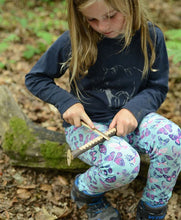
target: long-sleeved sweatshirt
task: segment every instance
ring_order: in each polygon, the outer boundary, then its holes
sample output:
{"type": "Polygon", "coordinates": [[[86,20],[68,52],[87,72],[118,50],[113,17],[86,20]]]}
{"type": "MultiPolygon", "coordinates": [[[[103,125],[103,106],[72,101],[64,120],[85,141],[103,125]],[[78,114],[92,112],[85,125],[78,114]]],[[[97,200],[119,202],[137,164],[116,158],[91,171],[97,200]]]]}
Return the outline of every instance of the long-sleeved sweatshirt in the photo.
{"type": "MultiPolygon", "coordinates": [[[[111,120],[119,110],[123,108],[128,109],[135,117],[140,124],[144,116],[151,112],[155,112],[165,99],[168,88],[168,77],[169,69],[167,53],[163,34],[158,27],[154,27],[154,31],[150,25],[150,32],[152,40],[155,41],[156,60],[153,66],[153,70],[149,71],[146,77],[142,78],[142,73],[144,65],[144,57],[141,49],[140,30],[136,32],[129,46],[123,50],[123,42],[118,39],[103,38],[98,44],[98,56],[95,64],[91,66],[86,76],[77,81],[78,86],[82,95],[80,101],[77,97],[74,88],[69,92],[61,88],[55,84],[54,79],[62,76],[66,70],[65,68],[61,68],[63,63],[67,60],[71,51],[71,46],[69,30],[62,34],[42,56],[31,70],[25,77],[25,83],[28,89],[36,96],[46,102],[53,104],[59,111],[61,115],[70,107],[76,103],[82,103],[91,120],[95,122],[106,122],[111,120]]],[[[65,121],[64,126],[70,126],[65,121]]],[[[150,51],[148,47],[149,55],[150,57],[150,51]]]]}

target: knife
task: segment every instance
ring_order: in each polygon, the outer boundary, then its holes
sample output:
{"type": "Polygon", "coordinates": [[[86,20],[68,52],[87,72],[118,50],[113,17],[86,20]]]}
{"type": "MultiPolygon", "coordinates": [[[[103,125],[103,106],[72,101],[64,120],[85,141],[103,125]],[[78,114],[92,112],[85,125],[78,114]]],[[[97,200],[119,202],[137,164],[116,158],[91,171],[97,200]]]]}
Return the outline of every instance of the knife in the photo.
{"type": "Polygon", "coordinates": [[[95,128],[91,128],[89,125],[82,121],[81,120],[81,124],[86,127],[98,134],[107,140],[110,140],[110,137],[102,132],[95,128]]]}

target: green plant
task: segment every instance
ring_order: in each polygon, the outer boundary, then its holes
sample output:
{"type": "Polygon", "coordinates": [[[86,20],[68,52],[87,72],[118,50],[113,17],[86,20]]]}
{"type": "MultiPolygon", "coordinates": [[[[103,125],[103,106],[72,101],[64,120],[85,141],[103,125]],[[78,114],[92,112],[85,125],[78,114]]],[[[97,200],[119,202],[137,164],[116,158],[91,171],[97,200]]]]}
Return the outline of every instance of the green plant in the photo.
{"type": "Polygon", "coordinates": [[[176,64],[180,62],[181,62],[181,29],[171,29],[173,30],[169,30],[165,32],[166,40],[166,47],[167,45],[168,55],[169,57],[173,57],[173,63],[176,64]]]}
{"type": "Polygon", "coordinates": [[[0,62],[0,69],[4,69],[5,65],[4,63],[0,62]]]}
{"type": "Polygon", "coordinates": [[[3,41],[0,43],[0,53],[1,53],[7,49],[9,45],[7,45],[9,44],[3,41]]]}
{"type": "Polygon", "coordinates": [[[53,35],[45,31],[40,31],[35,34],[38,36],[38,37],[43,39],[48,45],[52,43],[53,35]]]}
{"type": "Polygon", "coordinates": [[[38,47],[35,47],[31,45],[26,45],[26,49],[23,54],[23,57],[26,59],[30,59],[36,54],[40,54],[41,53],[38,47]]]}
{"type": "Polygon", "coordinates": [[[0,53],[4,52],[10,45],[10,43],[15,42],[13,41],[18,41],[19,39],[19,37],[15,34],[10,34],[8,37],[4,38],[0,44],[0,53]]]}
{"type": "Polygon", "coordinates": [[[16,17],[16,20],[20,23],[23,28],[27,28],[28,26],[28,22],[27,18],[24,18],[16,17]]]}
{"type": "Polygon", "coordinates": [[[41,54],[46,51],[47,47],[48,47],[47,43],[41,42],[41,40],[40,38],[38,42],[37,42],[36,46],[28,45],[26,45],[26,48],[24,52],[23,53],[23,57],[28,60],[29,59],[33,58],[33,56],[37,54],[41,54]]]}
{"type": "Polygon", "coordinates": [[[5,2],[5,0],[0,0],[0,5],[3,5],[5,2]]]}
{"type": "Polygon", "coordinates": [[[6,39],[5,37],[4,42],[12,42],[20,40],[19,39],[19,37],[15,34],[10,34],[6,39]]]}
{"type": "MultiPolygon", "coordinates": [[[[54,7],[55,2],[52,0],[40,0],[36,1],[28,1],[24,4],[26,9],[17,15],[16,11],[13,7],[8,13],[1,13],[4,7],[0,7],[0,19],[1,27],[6,34],[5,34],[0,41],[0,53],[4,52],[12,47],[14,43],[20,43],[22,40],[25,48],[22,56],[26,59],[31,59],[34,55],[43,53],[57,38],[57,32],[62,32],[68,29],[67,21],[65,20],[66,14],[66,0],[60,0],[59,7],[54,7]],[[27,39],[33,36],[35,41],[28,44],[27,39]],[[16,28],[21,31],[16,35],[14,31],[16,28]],[[46,7],[50,8],[46,11],[46,7]],[[25,33],[24,37],[21,33],[25,33]]],[[[0,6],[5,4],[7,2],[4,0],[0,0],[0,6]]],[[[4,64],[0,63],[1,68],[4,68],[4,64]]],[[[19,5],[23,6],[23,2],[19,5]]]]}

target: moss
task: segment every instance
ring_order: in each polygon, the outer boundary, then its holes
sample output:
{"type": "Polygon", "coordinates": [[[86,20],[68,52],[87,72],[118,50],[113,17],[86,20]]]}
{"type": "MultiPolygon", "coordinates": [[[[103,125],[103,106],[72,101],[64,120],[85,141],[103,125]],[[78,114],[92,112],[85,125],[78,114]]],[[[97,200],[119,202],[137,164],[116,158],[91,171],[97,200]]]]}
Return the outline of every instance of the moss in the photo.
{"type": "Polygon", "coordinates": [[[78,159],[74,159],[72,162],[70,167],[68,166],[67,161],[66,154],[67,156],[67,145],[66,143],[61,145],[59,143],[48,141],[47,141],[43,144],[41,144],[41,153],[44,158],[46,162],[46,166],[52,168],[67,170],[68,169],[85,169],[89,167],[89,166],[78,159]]]}
{"type": "Polygon", "coordinates": [[[21,156],[22,158],[25,157],[25,153],[28,146],[35,142],[36,138],[35,136],[29,128],[24,120],[17,117],[12,117],[9,123],[9,128],[5,133],[3,141],[3,149],[7,152],[11,152],[11,151],[15,152],[21,156]]]}
{"type": "Polygon", "coordinates": [[[65,154],[66,148],[66,144],[61,145],[57,142],[47,141],[49,140],[45,141],[45,143],[41,144],[40,149],[43,156],[43,157],[48,159],[49,158],[53,158],[57,159],[62,157],[63,154],[65,154]]]}

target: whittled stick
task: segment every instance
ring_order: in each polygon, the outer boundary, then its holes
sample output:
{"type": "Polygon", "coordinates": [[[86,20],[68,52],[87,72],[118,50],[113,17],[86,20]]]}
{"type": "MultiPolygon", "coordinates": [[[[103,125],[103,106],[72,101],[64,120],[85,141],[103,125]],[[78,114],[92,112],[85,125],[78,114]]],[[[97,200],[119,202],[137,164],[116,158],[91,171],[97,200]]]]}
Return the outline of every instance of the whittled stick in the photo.
{"type": "MultiPolygon", "coordinates": [[[[86,144],[82,146],[78,149],[75,150],[71,152],[70,148],[69,150],[68,148],[67,155],[67,163],[69,167],[70,165],[72,160],[76,158],[83,153],[100,143],[106,140],[104,137],[100,136],[97,137],[86,144]]],[[[113,129],[106,131],[107,132],[103,133],[109,137],[111,137],[115,135],[117,130],[115,129],[117,128],[113,128],[113,129]]]]}
{"type": "MultiPolygon", "coordinates": [[[[106,140],[105,139],[105,138],[101,136],[99,136],[97,137],[86,144],[82,146],[78,149],[75,150],[71,152],[72,156],[72,160],[73,159],[77,157],[88,150],[100,143],[106,140]]],[[[106,135],[110,137],[114,136],[116,133],[116,128],[113,128],[113,129],[106,131],[105,134],[106,135]]]]}

